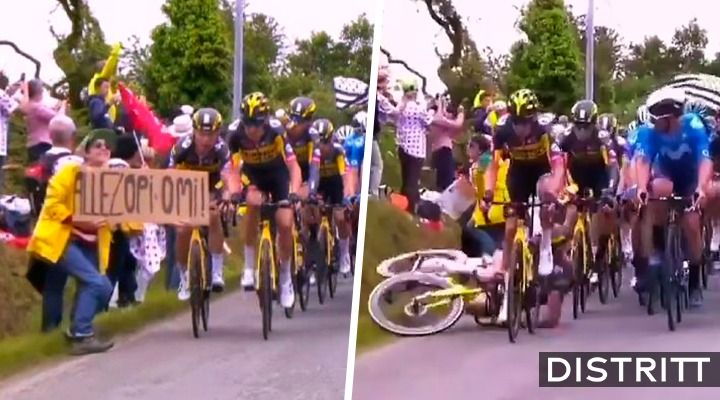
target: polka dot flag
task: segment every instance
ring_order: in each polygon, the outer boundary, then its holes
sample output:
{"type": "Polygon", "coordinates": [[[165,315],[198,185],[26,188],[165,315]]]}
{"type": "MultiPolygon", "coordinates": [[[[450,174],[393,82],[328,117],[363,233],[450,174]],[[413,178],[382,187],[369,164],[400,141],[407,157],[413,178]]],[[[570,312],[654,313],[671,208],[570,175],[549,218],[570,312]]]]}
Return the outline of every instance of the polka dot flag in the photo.
{"type": "Polygon", "coordinates": [[[365,105],[368,101],[369,85],[358,79],[343,77],[335,77],[333,80],[333,86],[335,95],[336,107],[342,110],[352,107],[365,105]]]}

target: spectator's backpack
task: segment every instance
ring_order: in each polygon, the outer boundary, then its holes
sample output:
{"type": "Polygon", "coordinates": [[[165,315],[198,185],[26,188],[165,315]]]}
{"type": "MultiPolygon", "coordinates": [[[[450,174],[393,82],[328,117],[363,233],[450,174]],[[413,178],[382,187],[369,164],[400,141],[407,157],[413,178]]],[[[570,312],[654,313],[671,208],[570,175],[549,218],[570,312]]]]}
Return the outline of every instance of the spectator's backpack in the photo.
{"type": "Polygon", "coordinates": [[[13,235],[19,237],[29,237],[32,229],[31,216],[31,205],[28,199],[12,195],[13,196],[4,196],[0,197],[0,229],[13,235]]]}
{"type": "Polygon", "coordinates": [[[36,162],[25,169],[25,182],[31,204],[32,213],[36,218],[39,214],[43,204],[48,183],[54,172],[55,164],[60,158],[71,155],[71,152],[65,150],[55,153],[46,153],[36,162]]]}

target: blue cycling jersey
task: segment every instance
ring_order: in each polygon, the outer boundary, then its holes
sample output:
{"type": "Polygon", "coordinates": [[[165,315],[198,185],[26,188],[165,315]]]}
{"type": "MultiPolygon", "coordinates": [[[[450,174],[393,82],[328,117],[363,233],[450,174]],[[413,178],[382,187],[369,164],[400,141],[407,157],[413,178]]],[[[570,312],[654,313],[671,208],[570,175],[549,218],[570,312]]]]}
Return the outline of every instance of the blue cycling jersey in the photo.
{"type": "Polygon", "coordinates": [[[364,135],[360,134],[356,132],[352,135],[347,137],[344,143],[344,147],[346,154],[346,159],[349,166],[355,168],[359,168],[362,166],[364,154],[364,147],[365,139],[364,135]]]}
{"type": "Polygon", "coordinates": [[[636,155],[644,158],[653,165],[653,172],[669,178],[673,182],[676,194],[687,195],[694,190],[697,184],[698,171],[701,160],[709,159],[709,145],[708,136],[702,121],[696,114],[686,114],[681,117],[680,124],[681,133],[671,135],[657,132],[652,127],[644,126],[638,129],[635,151],[636,155]]]}

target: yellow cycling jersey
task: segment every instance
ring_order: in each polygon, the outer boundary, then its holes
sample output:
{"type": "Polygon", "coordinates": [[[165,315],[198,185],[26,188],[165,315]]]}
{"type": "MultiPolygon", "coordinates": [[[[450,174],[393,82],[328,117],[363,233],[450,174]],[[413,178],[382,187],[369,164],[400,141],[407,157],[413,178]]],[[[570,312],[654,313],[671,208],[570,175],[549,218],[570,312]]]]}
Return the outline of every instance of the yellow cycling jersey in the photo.
{"type": "MultiPolygon", "coordinates": [[[[473,220],[476,227],[480,227],[488,225],[500,224],[505,222],[504,211],[504,206],[500,205],[495,205],[491,206],[488,213],[489,223],[485,218],[485,214],[480,206],[485,193],[484,178],[485,171],[473,165],[470,170],[472,182],[476,192],[476,205],[473,214],[473,220]]],[[[508,203],[510,198],[506,183],[510,160],[501,160],[499,166],[497,176],[497,180],[493,202],[508,203]]]]}
{"type": "Polygon", "coordinates": [[[346,170],[346,162],[344,150],[342,146],[338,144],[333,144],[333,149],[328,156],[321,155],[320,158],[319,170],[321,179],[329,178],[344,175],[346,170]]]}

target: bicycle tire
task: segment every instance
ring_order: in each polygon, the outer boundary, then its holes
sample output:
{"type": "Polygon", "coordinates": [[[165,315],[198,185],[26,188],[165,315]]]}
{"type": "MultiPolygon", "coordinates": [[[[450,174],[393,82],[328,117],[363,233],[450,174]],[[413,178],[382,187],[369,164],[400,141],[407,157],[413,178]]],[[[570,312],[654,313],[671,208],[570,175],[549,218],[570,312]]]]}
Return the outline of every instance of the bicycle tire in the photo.
{"type": "Polygon", "coordinates": [[[609,296],[611,282],[610,281],[612,256],[611,253],[612,249],[610,248],[611,244],[610,236],[608,236],[603,246],[599,247],[604,249],[602,254],[598,255],[597,259],[601,260],[601,264],[597,273],[598,283],[598,294],[600,303],[604,305],[607,304],[609,296]]]}
{"type": "MultiPolygon", "coordinates": [[[[296,284],[297,280],[298,270],[298,247],[299,245],[294,236],[293,239],[293,250],[291,256],[291,284],[293,287],[293,291],[296,295],[296,299],[297,301],[297,295],[299,288],[296,284]]],[[[294,301],[291,307],[284,307],[284,313],[287,319],[292,319],[296,305],[296,300],[294,301]]]]}
{"type": "Polygon", "coordinates": [[[203,330],[206,332],[208,331],[208,327],[210,307],[210,301],[211,285],[208,284],[208,279],[210,279],[212,273],[211,270],[211,260],[210,255],[208,249],[207,243],[203,241],[202,245],[206,255],[204,266],[205,280],[203,281],[203,285],[202,290],[203,294],[202,299],[201,318],[203,330]]]}
{"type": "Polygon", "coordinates": [[[574,273],[574,282],[572,291],[573,297],[573,319],[578,319],[581,309],[582,286],[584,286],[584,280],[583,261],[584,253],[582,250],[582,237],[580,233],[576,233],[573,237],[572,252],[572,258],[574,273]]]}
{"type": "Polygon", "coordinates": [[[266,240],[261,240],[258,253],[260,272],[259,276],[260,278],[258,293],[260,305],[262,313],[262,332],[264,340],[267,340],[271,330],[273,298],[272,280],[270,270],[272,267],[272,258],[271,243],[266,240]]]}
{"type": "Polygon", "coordinates": [[[614,298],[618,298],[622,285],[623,274],[622,273],[624,260],[621,254],[618,238],[619,238],[619,234],[611,236],[612,251],[611,255],[613,261],[611,265],[611,269],[610,280],[613,296],[614,298]]]}
{"type": "Polygon", "coordinates": [[[508,338],[511,343],[515,343],[520,329],[520,323],[525,306],[523,296],[522,282],[524,273],[522,251],[522,243],[519,241],[514,241],[511,253],[508,284],[507,291],[508,295],[507,298],[508,303],[506,308],[508,312],[507,321],[508,338]]]}
{"type": "Polygon", "coordinates": [[[307,267],[303,266],[296,275],[296,286],[298,289],[298,297],[301,311],[306,312],[309,300],[310,289],[309,278],[307,271],[307,267]]]}
{"type": "Polygon", "coordinates": [[[662,283],[664,294],[664,306],[666,310],[668,327],[670,331],[676,331],[676,324],[681,318],[680,292],[676,279],[676,271],[681,268],[682,258],[680,251],[680,243],[681,239],[678,227],[670,225],[667,230],[665,248],[665,261],[663,266],[662,283]]]}
{"type": "Polygon", "coordinates": [[[327,265],[326,259],[327,249],[326,251],[327,241],[323,233],[327,229],[319,228],[317,239],[317,244],[315,256],[315,260],[316,282],[318,299],[320,304],[324,304],[326,295],[327,283],[327,277],[329,265],[327,265]]]}
{"type": "MultiPolygon", "coordinates": [[[[388,302],[390,290],[395,285],[404,285],[406,288],[413,283],[437,287],[439,289],[446,289],[452,286],[446,279],[433,275],[414,272],[407,272],[398,274],[379,283],[371,292],[368,298],[368,309],[371,319],[381,328],[387,331],[400,336],[425,336],[439,333],[446,330],[454,325],[462,317],[464,310],[464,300],[460,297],[452,298],[448,312],[439,322],[423,326],[405,326],[393,322],[386,314],[384,310],[380,305],[384,302],[388,302]]],[[[410,318],[414,317],[406,313],[410,318]]]]}
{"type": "Polygon", "coordinates": [[[199,334],[201,322],[201,310],[203,306],[202,277],[200,271],[202,264],[201,257],[202,251],[198,242],[192,241],[191,240],[190,245],[189,257],[187,266],[189,270],[190,296],[191,314],[193,337],[199,338],[199,334]]]}
{"type": "Polygon", "coordinates": [[[712,258],[713,258],[711,250],[712,236],[712,224],[706,221],[703,225],[703,237],[704,241],[702,262],[700,267],[701,269],[701,275],[703,291],[708,289],[708,278],[709,272],[712,267],[712,258]]]}
{"type": "Polygon", "coordinates": [[[335,296],[337,287],[339,268],[338,269],[339,251],[338,243],[336,240],[330,255],[330,267],[328,270],[328,283],[329,295],[332,300],[335,296]]]}

